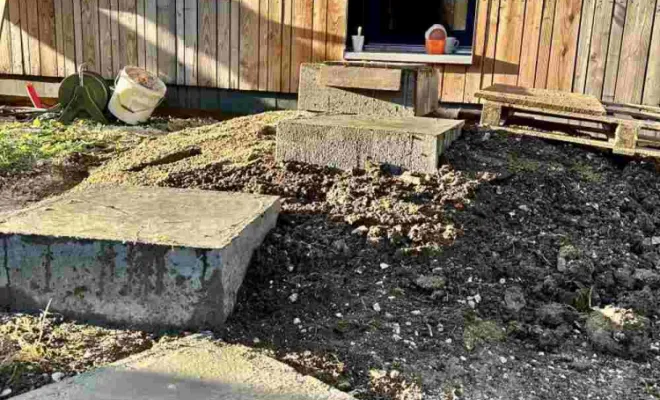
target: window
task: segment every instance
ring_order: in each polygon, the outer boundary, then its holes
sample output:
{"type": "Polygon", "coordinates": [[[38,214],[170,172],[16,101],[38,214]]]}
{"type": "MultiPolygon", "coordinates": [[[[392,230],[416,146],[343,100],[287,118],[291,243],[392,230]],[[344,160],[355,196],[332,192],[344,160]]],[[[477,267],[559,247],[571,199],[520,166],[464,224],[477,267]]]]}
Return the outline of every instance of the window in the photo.
{"type": "Polygon", "coordinates": [[[438,62],[470,64],[477,0],[349,0],[348,12],[347,59],[353,59],[389,61],[438,62]],[[460,46],[455,54],[436,56],[426,54],[425,45],[425,33],[428,28],[439,23],[446,28],[449,36],[459,40],[460,46]],[[358,27],[362,27],[365,38],[364,51],[358,54],[352,50],[351,37],[357,33],[358,27]]]}

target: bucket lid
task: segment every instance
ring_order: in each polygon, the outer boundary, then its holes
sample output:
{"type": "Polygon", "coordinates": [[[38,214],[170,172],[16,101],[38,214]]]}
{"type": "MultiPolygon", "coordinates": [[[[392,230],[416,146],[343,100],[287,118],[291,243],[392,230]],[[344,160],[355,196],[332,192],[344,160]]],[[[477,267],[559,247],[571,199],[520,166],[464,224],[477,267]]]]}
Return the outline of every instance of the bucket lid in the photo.
{"type": "Polygon", "coordinates": [[[439,24],[435,24],[429,28],[426,32],[425,36],[426,40],[439,40],[446,39],[447,35],[447,32],[443,25],[439,24]]]}

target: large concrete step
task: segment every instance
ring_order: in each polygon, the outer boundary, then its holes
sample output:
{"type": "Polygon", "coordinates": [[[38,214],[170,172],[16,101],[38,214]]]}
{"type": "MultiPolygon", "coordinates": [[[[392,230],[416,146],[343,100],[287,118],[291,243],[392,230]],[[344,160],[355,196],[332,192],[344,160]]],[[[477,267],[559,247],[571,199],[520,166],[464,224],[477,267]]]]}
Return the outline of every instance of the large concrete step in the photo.
{"type": "Polygon", "coordinates": [[[386,63],[336,62],[301,64],[298,105],[298,109],[310,111],[392,117],[407,117],[428,115],[438,107],[438,76],[432,67],[425,65],[386,63]]]}
{"type": "Polygon", "coordinates": [[[353,400],[352,396],[334,389],[314,378],[297,373],[293,368],[263,354],[243,346],[213,343],[208,340],[191,337],[160,346],[154,349],[108,366],[41,388],[18,397],[17,400],[175,400],[201,400],[216,399],[239,400],[353,400]]]}
{"type": "Polygon", "coordinates": [[[0,306],[21,310],[40,310],[52,299],[51,309],[71,317],[121,323],[144,327],[212,327],[221,325],[232,310],[249,261],[254,250],[275,225],[280,204],[276,197],[247,194],[161,188],[97,187],[45,201],[29,209],[0,217],[0,266],[0,306]]]}
{"type": "Polygon", "coordinates": [[[278,125],[277,138],[277,159],[281,161],[297,161],[343,169],[364,168],[367,160],[391,165],[418,172],[432,173],[437,170],[440,156],[449,145],[460,136],[464,121],[417,117],[395,118],[384,118],[359,115],[321,115],[310,118],[285,121],[278,125]]]}

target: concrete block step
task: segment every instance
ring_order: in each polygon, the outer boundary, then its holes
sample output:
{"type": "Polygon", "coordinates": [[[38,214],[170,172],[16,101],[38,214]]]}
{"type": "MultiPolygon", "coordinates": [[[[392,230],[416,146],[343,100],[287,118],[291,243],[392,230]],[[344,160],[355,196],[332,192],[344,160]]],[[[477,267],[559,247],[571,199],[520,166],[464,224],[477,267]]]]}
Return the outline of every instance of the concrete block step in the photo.
{"type": "Polygon", "coordinates": [[[417,117],[393,118],[382,118],[358,115],[321,115],[310,118],[285,121],[278,125],[276,158],[281,161],[295,161],[334,167],[342,169],[364,168],[367,160],[394,165],[409,170],[430,173],[437,171],[440,155],[452,142],[460,136],[464,121],[417,117]]]}
{"type": "Polygon", "coordinates": [[[428,115],[438,107],[438,75],[432,67],[423,65],[392,63],[327,62],[301,64],[298,109],[310,111],[393,117],[407,117],[428,115]]]}
{"type": "Polygon", "coordinates": [[[76,318],[128,324],[140,327],[220,327],[233,308],[237,294],[252,254],[275,224],[279,210],[279,198],[248,194],[162,188],[130,187],[94,187],[42,202],[31,208],[0,217],[0,260],[6,260],[0,271],[0,305],[18,310],[40,310],[52,299],[51,310],[76,318]]]}

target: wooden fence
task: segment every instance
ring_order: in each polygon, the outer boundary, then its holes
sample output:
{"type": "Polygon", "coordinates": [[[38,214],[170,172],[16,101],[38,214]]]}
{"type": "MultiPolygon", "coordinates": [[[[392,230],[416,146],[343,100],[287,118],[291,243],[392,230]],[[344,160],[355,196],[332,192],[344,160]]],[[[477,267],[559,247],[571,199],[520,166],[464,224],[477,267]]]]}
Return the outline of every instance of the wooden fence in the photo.
{"type": "Polygon", "coordinates": [[[166,83],[193,86],[279,92],[296,92],[298,84],[298,65],[303,62],[341,59],[345,40],[346,0],[9,0],[9,24],[5,24],[0,41],[0,74],[62,77],[74,73],[76,65],[85,62],[90,68],[108,78],[113,78],[124,65],[136,65],[157,73],[166,83]]]}
{"type": "MultiPolygon", "coordinates": [[[[341,59],[345,40],[347,0],[9,0],[9,12],[0,41],[0,74],[52,76],[65,76],[74,72],[76,64],[83,62],[110,79],[126,64],[138,65],[157,73],[168,83],[195,86],[279,92],[296,92],[298,83],[298,67],[301,62],[341,59]]],[[[493,83],[506,83],[529,87],[557,89],[592,94],[605,100],[655,105],[660,104],[660,0],[478,0],[474,63],[470,66],[445,65],[437,67],[440,77],[440,99],[445,102],[474,103],[476,91],[493,83]]]]}

